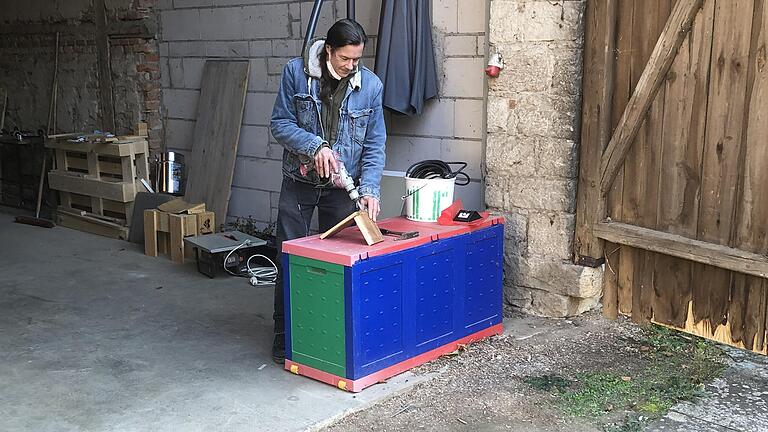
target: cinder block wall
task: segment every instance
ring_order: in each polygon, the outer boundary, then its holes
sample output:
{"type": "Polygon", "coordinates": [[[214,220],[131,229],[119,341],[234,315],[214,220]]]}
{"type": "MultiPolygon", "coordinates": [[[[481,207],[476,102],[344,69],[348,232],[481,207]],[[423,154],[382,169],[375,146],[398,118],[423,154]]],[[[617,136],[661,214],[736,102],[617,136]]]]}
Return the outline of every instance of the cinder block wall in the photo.
{"type": "MultiPolygon", "coordinates": [[[[187,152],[191,149],[203,65],[206,59],[229,58],[251,59],[251,73],[229,208],[229,218],[250,216],[263,226],[276,220],[281,177],[282,149],[269,134],[269,119],[283,66],[290,59],[300,54],[304,34],[313,5],[313,1],[261,0],[161,0],[161,62],[163,82],[163,101],[168,114],[166,141],[168,149],[187,152]]],[[[472,185],[456,189],[468,207],[479,208],[483,206],[480,170],[484,135],[484,85],[483,62],[485,46],[486,6],[484,0],[433,0],[433,29],[440,77],[440,99],[429,102],[425,115],[411,119],[387,114],[389,138],[387,169],[403,171],[412,163],[424,159],[465,160],[470,164],[469,171],[473,179],[472,185]]],[[[357,0],[356,17],[370,37],[363,63],[373,70],[376,38],[381,4],[380,0],[357,0]]],[[[346,16],[346,0],[325,0],[316,35],[324,35],[333,22],[346,16]]]]}
{"type": "Polygon", "coordinates": [[[491,49],[501,52],[507,63],[500,77],[489,81],[488,112],[486,200],[488,205],[507,216],[506,269],[506,299],[508,303],[533,313],[551,316],[576,315],[597,305],[601,292],[602,270],[573,265],[571,260],[575,213],[580,115],[584,1],[492,0],[489,38],[491,49]]]}
{"type": "MultiPolygon", "coordinates": [[[[6,116],[6,128],[11,129],[15,126],[28,131],[44,130],[47,123],[53,76],[56,32],[60,32],[57,110],[58,132],[92,131],[101,128],[98,68],[95,35],[93,0],[35,1],[13,2],[0,8],[0,86],[6,87],[9,92],[6,116]]],[[[160,75],[157,42],[152,35],[139,36],[139,28],[151,31],[154,27],[153,0],[107,0],[107,31],[110,35],[110,50],[116,130],[111,132],[124,134],[133,132],[136,123],[144,121],[150,125],[150,144],[154,147],[159,146],[162,129],[160,118],[160,75]]]]}

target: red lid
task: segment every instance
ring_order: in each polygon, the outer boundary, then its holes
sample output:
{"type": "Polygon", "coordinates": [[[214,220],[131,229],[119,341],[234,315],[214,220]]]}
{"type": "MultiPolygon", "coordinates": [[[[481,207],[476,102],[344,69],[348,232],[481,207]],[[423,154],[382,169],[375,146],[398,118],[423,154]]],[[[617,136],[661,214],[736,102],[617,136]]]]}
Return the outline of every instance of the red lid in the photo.
{"type": "Polygon", "coordinates": [[[418,246],[433,241],[471,232],[504,222],[503,217],[490,217],[481,223],[473,226],[465,225],[441,225],[434,223],[410,221],[403,216],[378,221],[377,225],[381,228],[402,232],[419,231],[419,236],[411,239],[395,241],[396,237],[384,236],[384,241],[371,246],[367,245],[359,229],[353,225],[326,239],[321,239],[316,235],[284,242],[282,248],[284,253],[315,259],[326,262],[349,266],[360,260],[390,253],[418,246]]]}

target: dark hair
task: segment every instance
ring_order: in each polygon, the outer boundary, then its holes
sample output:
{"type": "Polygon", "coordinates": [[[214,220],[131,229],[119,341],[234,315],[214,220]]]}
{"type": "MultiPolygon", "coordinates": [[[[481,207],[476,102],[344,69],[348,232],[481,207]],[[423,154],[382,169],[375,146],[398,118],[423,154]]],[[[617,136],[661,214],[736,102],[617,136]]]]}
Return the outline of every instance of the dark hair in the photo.
{"type": "MultiPolygon", "coordinates": [[[[338,48],[349,45],[358,45],[367,43],[367,36],[361,25],[355,21],[350,19],[342,19],[333,24],[328,31],[325,41],[325,46],[330,47],[332,52],[338,48]]],[[[335,89],[332,85],[332,78],[326,66],[328,58],[327,52],[324,46],[318,55],[322,72],[320,95],[321,100],[328,101],[331,95],[335,89]]]]}

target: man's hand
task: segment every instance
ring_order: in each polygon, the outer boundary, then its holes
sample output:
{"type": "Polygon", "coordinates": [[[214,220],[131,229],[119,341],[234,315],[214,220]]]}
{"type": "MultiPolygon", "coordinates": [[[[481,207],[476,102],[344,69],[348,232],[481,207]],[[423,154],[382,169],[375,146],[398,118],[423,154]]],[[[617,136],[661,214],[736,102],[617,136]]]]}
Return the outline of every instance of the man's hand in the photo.
{"type": "Polygon", "coordinates": [[[337,162],[332,150],[328,147],[323,146],[315,155],[315,167],[318,174],[321,178],[326,178],[330,177],[332,173],[337,173],[338,169],[337,162]]]}
{"type": "Polygon", "coordinates": [[[367,210],[369,217],[375,222],[380,212],[380,205],[378,199],[371,196],[364,196],[360,199],[367,210]]]}

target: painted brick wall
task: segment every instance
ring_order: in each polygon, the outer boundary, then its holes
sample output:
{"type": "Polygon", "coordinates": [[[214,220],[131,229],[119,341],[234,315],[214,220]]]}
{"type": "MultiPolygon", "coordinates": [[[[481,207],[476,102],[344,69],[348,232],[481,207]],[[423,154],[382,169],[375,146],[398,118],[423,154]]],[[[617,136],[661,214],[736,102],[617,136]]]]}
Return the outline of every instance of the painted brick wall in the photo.
{"type": "MultiPolygon", "coordinates": [[[[24,2],[16,2],[13,7],[0,8],[0,84],[9,89],[6,127],[34,131],[46,128],[53,75],[56,31],[60,32],[57,110],[58,132],[89,131],[100,128],[99,116],[101,112],[94,24],[93,0],[64,0],[54,1],[35,0],[24,2]]],[[[160,118],[160,77],[157,41],[152,37],[131,37],[133,30],[140,27],[136,22],[154,21],[153,8],[154,0],[106,0],[110,37],[110,62],[117,133],[131,133],[138,122],[147,122],[150,127],[150,143],[154,148],[159,147],[162,129],[160,118]],[[131,27],[121,33],[121,23],[132,23],[131,27]]]]}
{"type": "MultiPolygon", "coordinates": [[[[161,9],[161,42],[160,47],[164,104],[168,114],[166,140],[168,149],[187,151],[191,149],[203,65],[206,59],[227,58],[248,58],[252,64],[229,210],[229,216],[252,217],[263,225],[276,220],[281,176],[282,147],[269,134],[269,119],[283,66],[289,59],[299,55],[313,2],[276,0],[162,0],[159,5],[161,9]]],[[[471,185],[456,191],[469,207],[482,207],[483,203],[480,171],[484,130],[484,85],[483,62],[485,46],[486,9],[482,0],[433,0],[433,27],[440,77],[440,99],[429,102],[425,115],[414,119],[388,115],[387,169],[403,171],[413,162],[425,159],[464,160],[470,163],[471,185]]],[[[363,61],[372,70],[381,0],[357,0],[356,17],[370,37],[363,61]]],[[[324,35],[331,24],[346,15],[346,0],[325,0],[316,35],[324,35]]]]}

